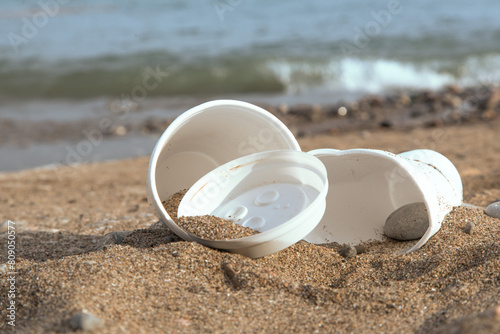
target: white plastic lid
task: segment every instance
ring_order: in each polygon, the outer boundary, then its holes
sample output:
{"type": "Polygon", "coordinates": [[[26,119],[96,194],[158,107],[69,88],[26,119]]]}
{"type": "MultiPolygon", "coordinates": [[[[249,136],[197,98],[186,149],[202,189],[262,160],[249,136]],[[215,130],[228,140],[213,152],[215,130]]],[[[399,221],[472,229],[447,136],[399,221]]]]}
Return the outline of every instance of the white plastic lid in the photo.
{"type": "Polygon", "coordinates": [[[319,159],[307,153],[289,150],[281,150],[253,154],[232,161],[219,167],[203,177],[190,188],[179,205],[177,217],[211,215],[226,219],[261,232],[258,234],[237,239],[225,240],[212,240],[190,235],[191,239],[210,247],[222,249],[254,258],[264,256],[285,248],[300,240],[313,230],[320,220],[325,210],[325,199],[328,189],[326,169],[319,159]]]}

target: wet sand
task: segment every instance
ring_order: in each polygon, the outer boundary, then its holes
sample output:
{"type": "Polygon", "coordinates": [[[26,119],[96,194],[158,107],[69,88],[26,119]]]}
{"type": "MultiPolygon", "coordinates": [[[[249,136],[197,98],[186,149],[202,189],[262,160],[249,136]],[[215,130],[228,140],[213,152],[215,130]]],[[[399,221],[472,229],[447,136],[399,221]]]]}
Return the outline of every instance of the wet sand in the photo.
{"type": "MultiPolygon", "coordinates": [[[[105,99],[74,101],[46,101],[18,103],[5,103],[0,108],[0,155],[11,158],[0,160],[0,171],[9,171],[48,165],[68,165],[77,162],[92,162],[127,158],[145,155],[147,151],[151,151],[158,137],[178,114],[207,100],[199,98],[153,98],[117,108],[116,103],[105,99]]],[[[375,131],[391,129],[404,131],[420,128],[434,128],[488,122],[496,118],[500,110],[500,87],[486,86],[467,87],[450,86],[437,91],[424,90],[395,92],[387,95],[367,95],[358,99],[342,100],[338,97],[332,97],[331,102],[322,101],[317,104],[296,104],[291,97],[283,97],[281,103],[278,97],[250,96],[242,100],[258,105],[271,112],[288,126],[296,137],[301,137],[322,134],[341,134],[353,131],[375,131]]],[[[434,140],[441,140],[438,130],[423,146],[434,140]]]]}
{"type": "MultiPolygon", "coordinates": [[[[448,215],[441,230],[421,249],[411,254],[395,253],[415,243],[387,241],[367,244],[365,253],[346,259],[338,254],[340,245],[319,246],[302,242],[270,256],[254,260],[208,248],[195,243],[182,241],[167,228],[159,223],[147,201],[145,181],[149,157],[107,162],[12,172],[0,174],[1,221],[9,219],[15,222],[16,234],[16,331],[30,333],[57,333],[70,331],[70,317],[79,312],[87,312],[102,319],[104,324],[96,333],[228,332],[421,333],[498,333],[500,329],[499,311],[500,289],[500,220],[486,216],[482,208],[500,198],[500,144],[498,133],[500,118],[491,114],[489,119],[479,117],[476,121],[408,128],[381,126],[304,134],[299,141],[304,152],[315,148],[378,148],[396,153],[419,148],[433,149],[447,156],[459,170],[464,184],[464,201],[478,207],[459,207],[448,215]],[[472,234],[465,233],[464,228],[469,221],[476,224],[472,234]]],[[[2,289],[0,331],[8,331],[6,306],[9,274],[2,271],[0,278],[2,289]]],[[[4,232],[0,237],[2,248],[0,255],[1,263],[6,264],[8,235],[4,232]]]]}

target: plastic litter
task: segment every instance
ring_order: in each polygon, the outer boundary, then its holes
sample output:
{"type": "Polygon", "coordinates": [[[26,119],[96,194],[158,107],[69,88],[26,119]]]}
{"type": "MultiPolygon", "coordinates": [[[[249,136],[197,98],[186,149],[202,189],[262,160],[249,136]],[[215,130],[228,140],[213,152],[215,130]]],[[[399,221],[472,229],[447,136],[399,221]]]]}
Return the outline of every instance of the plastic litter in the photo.
{"type": "Polygon", "coordinates": [[[330,188],[327,198],[327,209],[321,222],[304,240],[313,243],[322,243],[333,242],[355,244],[372,240],[382,240],[384,224],[389,215],[404,205],[417,202],[424,202],[429,218],[429,226],[425,234],[409,251],[413,251],[424,245],[440,228],[445,215],[462,202],[462,183],[457,170],[447,158],[437,152],[429,150],[414,150],[397,155],[382,150],[362,149],[339,150],[329,149],[320,149],[308,152],[318,157],[327,167],[330,188]]]}
{"type": "Polygon", "coordinates": [[[148,198],[161,220],[183,239],[252,257],[261,257],[285,248],[302,239],[312,243],[339,242],[353,245],[372,240],[382,240],[384,224],[391,213],[410,203],[424,203],[429,219],[429,225],[424,235],[409,251],[419,250],[439,229],[446,214],[462,203],[462,182],[456,169],[448,159],[437,152],[429,150],[415,150],[396,155],[386,151],[366,149],[337,150],[333,149],[320,149],[306,153],[302,152],[295,138],[282,122],[266,111],[248,103],[230,100],[219,100],[202,104],[183,113],[166,129],[153,150],[150,161],[147,186],[148,198]],[[189,234],[177,225],[164,209],[162,202],[182,189],[189,189],[179,207],[178,216],[214,215],[257,230],[262,233],[242,238],[229,240],[210,240],[189,234]]]}
{"type": "Polygon", "coordinates": [[[270,113],[259,107],[245,102],[230,100],[216,100],[199,105],[183,113],[172,122],[160,137],[153,150],[150,160],[147,182],[147,189],[148,199],[161,220],[171,227],[176,234],[185,240],[190,240],[189,235],[175,225],[172,219],[163,207],[162,202],[180,190],[188,189],[201,177],[215,168],[227,162],[246,155],[259,152],[284,149],[300,151],[300,147],[293,135],[284,124],[270,113]]]}

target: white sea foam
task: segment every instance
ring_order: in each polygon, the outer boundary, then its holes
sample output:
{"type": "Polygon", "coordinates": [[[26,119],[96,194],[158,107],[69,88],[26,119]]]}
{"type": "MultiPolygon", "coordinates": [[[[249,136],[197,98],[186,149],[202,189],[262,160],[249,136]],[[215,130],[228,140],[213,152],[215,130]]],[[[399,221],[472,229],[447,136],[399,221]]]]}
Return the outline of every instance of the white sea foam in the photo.
{"type": "Polygon", "coordinates": [[[388,89],[401,88],[428,88],[435,89],[454,82],[454,77],[448,73],[441,73],[432,68],[432,64],[419,66],[414,64],[382,59],[377,60],[346,59],[341,61],[340,65],[341,73],[339,80],[343,86],[349,90],[356,90],[374,92],[380,92],[388,89]]]}
{"type": "Polygon", "coordinates": [[[437,89],[450,84],[458,84],[466,86],[481,84],[500,84],[500,55],[492,54],[484,56],[471,56],[463,60],[450,60],[438,61],[434,60],[416,63],[387,59],[371,59],[349,58],[338,59],[322,62],[276,60],[269,62],[268,67],[279,79],[286,88],[289,93],[321,88],[325,90],[336,91],[380,93],[391,90],[402,89],[437,89]]]}

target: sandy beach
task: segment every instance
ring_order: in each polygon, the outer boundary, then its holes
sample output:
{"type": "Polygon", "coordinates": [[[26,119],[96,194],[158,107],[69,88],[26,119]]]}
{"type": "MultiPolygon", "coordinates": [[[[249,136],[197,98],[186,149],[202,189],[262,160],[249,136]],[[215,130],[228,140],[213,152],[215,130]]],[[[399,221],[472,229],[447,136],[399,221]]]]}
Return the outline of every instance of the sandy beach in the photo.
{"type": "MultiPolygon", "coordinates": [[[[500,0],[467,1],[284,1],[142,1],[130,0],[70,1],[50,0],[28,1],[0,0],[0,136],[0,333],[372,333],[461,334],[500,333],[500,219],[485,208],[500,201],[500,0]],[[439,231],[419,251],[404,253],[418,241],[378,240],[350,246],[335,243],[316,245],[301,241],[273,254],[253,259],[185,241],[159,220],[147,197],[148,163],[161,133],[182,113],[205,102],[220,99],[245,101],[267,110],[288,127],[304,152],[320,148],[345,149],[359,148],[380,149],[396,154],[417,149],[432,149],[444,155],[456,166],[463,182],[463,203],[447,214],[439,231]]],[[[248,123],[224,113],[224,119],[211,119],[222,126],[214,131],[207,120],[169,147],[186,152],[187,141],[214,149],[214,166],[232,145],[241,153],[246,142],[260,150],[261,124],[242,142],[239,127],[248,123]],[[207,140],[223,133],[214,145],[207,140]]],[[[219,218],[204,216],[180,220],[186,232],[223,239],[254,232],[219,218]]],[[[343,192],[348,183],[341,181],[336,194],[357,203],[353,208],[343,204],[350,230],[355,230],[356,214],[368,212],[371,221],[380,221],[365,204],[374,204],[373,197],[391,197],[392,203],[408,201],[390,188],[381,193],[375,185],[360,197],[343,192]]],[[[302,196],[300,202],[285,199],[295,194],[284,188],[270,197],[287,193],[271,208],[296,210],[310,199],[302,196]]],[[[185,171],[179,157],[202,155],[193,152],[177,155],[167,167],[175,179],[185,171]]],[[[179,198],[159,198],[170,211],[176,212],[179,198]]],[[[260,213],[251,216],[256,229],[269,216],[260,213]]],[[[311,205],[310,222],[324,207],[311,205]]],[[[186,171],[195,171],[202,165],[191,161],[186,171]]],[[[248,198],[248,203],[260,205],[259,196],[248,198]]],[[[422,203],[410,203],[414,214],[422,203]]],[[[402,206],[391,214],[392,218],[404,210],[402,206]]],[[[169,189],[169,195],[186,189],[169,189]]],[[[171,187],[190,187],[180,182],[171,187]]],[[[404,233],[396,228],[393,238],[404,233]]]]}
{"type": "MultiPolygon", "coordinates": [[[[304,132],[298,141],[304,151],[319,148],[377,148],[397,153],[420,148],[434,149],[448,157],[459,170],[464,186],[464,202],[472,204],[454,209],[446,218],[441,229],[422,249],[410,254],[397,254],[398,250],[411,246],[414,242],[383,241],[366,244],[366,252],[347,259],[338,254],[341,245],[316,245],[300,242],[278,253],[254,260],[183,241],[158,221],[146,198],[146,176],[149,157],[4,173],[0,174],[1,221],[11,220],[15,229],[15,274],[9,274],[10,266],[2,265],[0,280],[2,288],[0,332],[59,333],[72,331],[70,318],[81,311],[100,318],[103,324],[95,333],[236,332],[379,333],[498,333],[500,329],[500,244],[500,220],[484,215],[484,207],[500,199],[500,142],[498,138],[500,118],[491,113],[489,117],[473,122],[404,128],[384,126],[311,134],[304,132]],[[6,293],[13,288],[10,276],[15,276],[15,329],[9,324],[6,293]],[[472,234],[463,231],[468,221],[475,224],[472,234]]],[[[9,235],[2,232],[0,260],[7,265],[9,235]]]]}

